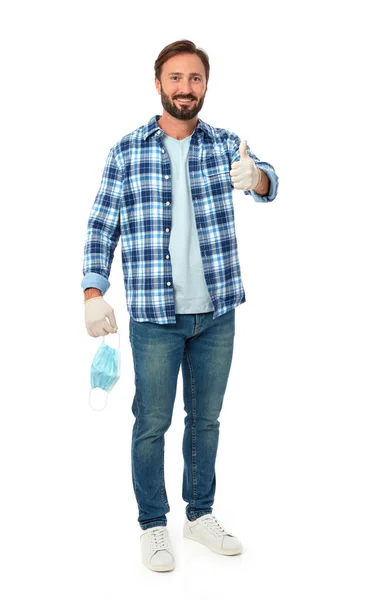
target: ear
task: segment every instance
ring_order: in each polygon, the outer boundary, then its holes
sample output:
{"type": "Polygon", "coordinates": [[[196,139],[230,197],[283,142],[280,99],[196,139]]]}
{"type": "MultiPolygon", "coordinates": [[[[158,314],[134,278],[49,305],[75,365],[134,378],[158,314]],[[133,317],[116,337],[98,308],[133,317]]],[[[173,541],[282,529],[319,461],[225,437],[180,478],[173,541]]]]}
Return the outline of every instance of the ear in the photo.
{"type": "Polygon", "coordinates": [[[161,93],[161,84],[159,80],[158,80],[156,76],[155,79],[155,83],[156,89],[159,94],[161,93]]]}

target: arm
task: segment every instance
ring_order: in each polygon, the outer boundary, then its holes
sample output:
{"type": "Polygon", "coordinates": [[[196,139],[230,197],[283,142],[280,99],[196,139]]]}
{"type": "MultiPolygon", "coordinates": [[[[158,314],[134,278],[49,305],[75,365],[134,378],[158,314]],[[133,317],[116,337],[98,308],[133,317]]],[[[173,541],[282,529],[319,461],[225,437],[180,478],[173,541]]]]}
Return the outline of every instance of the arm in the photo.
{"type": "Polygon", "coordinates": [[[122,194],[122,174],[117,162],[114,147],[109,151],[100,186],[90,213],[88,221],[86,241],[84,251],[82,287],[84,291],[85,300],[96,295],[104,295],[110,285],[108,281],[115,249],[120,236],[120,209],[122,194]]]}

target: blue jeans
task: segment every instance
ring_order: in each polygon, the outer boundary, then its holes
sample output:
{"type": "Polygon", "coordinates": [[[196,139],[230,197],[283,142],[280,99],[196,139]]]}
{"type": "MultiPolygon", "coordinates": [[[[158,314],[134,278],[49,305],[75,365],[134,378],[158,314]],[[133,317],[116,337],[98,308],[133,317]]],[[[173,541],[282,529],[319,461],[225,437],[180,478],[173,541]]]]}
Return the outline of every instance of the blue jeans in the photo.
{"type": "Polygon", "coordinates": [[[132,408],[135,419],[132,436],[131,460],[132,464],[132,481],[139,511],[138,521],[142,529],[167,524],[166,514],[170,511],[164,480],[164,458],[165,434],[171,423],[180,364],[182,368],[184,407],[186,414],[182,449],[184,461],[182,496],[187,505],[185,511],[190,520],[212,512],[216,485],[215,466],[219,435],[219,416],[222,406],[232,360],[235,326],[235,308],[213,320],[213,312],[194,314],[176,314],[176,324],[158,324],[151,322],[137,322],[130,317],[130,342],[132,350],[135,375],[135,393],[132,408]]]}

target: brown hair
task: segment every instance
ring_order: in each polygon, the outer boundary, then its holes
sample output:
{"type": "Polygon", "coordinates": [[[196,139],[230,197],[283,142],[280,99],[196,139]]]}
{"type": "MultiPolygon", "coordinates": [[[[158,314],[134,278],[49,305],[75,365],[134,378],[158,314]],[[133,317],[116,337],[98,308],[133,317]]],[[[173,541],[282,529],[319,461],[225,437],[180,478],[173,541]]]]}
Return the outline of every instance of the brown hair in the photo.
{"type": "Polygon", "coordinates": [[[169,59],[175,55],[188,53],[193,54],[197,54],[202,61],[206,74],[206,83],[208,82],[210,67],[209,62],[209,58],[206,52],[200,48],[199,48],[191,41],[184,39],[172,43],[163,48],[156,60],[154,66],[155,76],[159,81],[160,79],[163,64],[169,59]]]}

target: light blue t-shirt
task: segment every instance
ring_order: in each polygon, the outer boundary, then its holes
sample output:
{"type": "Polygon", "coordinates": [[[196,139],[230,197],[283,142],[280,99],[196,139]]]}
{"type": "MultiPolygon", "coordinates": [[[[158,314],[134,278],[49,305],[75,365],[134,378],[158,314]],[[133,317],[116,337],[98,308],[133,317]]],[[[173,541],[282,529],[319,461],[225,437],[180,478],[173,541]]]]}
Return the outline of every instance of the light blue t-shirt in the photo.
{"type": "Polygon", "coordinates": [[[172,266],[173,284],[175,303],[175,313],[180,314],[201,313],[213,311],[214,309],[205,280],[198,235],[189,181],[188,160],[188,153],[191,139],[191,135],[181,141],[164,134],[163,142],[168,153],[171,166],[172,196],[172,223],[169,247],[172,266]]]}

